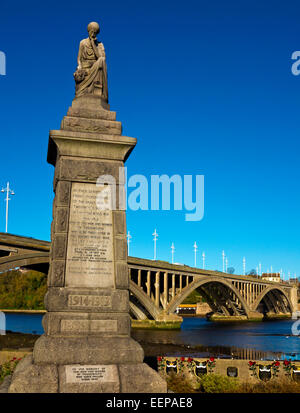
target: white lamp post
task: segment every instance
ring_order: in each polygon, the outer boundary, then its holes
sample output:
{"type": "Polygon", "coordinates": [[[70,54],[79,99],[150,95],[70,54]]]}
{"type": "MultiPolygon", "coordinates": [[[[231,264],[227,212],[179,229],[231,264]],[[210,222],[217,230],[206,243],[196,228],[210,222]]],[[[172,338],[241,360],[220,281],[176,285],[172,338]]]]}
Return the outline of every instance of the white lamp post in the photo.
{"type": "Polygon", "coordinates": [[[246,273],[246,259],[247,258],[243,257],[243,274],[245,277],[246,273]]]}
{"type": "Polygon", "coordinates": [[[197,265],[197,253],[198,247],[196,243],[196,240],[193,247],[194,247],[194,267],[198,266],[197,265]]]}
{"type": "Polygon", "coordinates": [[[154,258],[152,259],[156,260],[156,244],[158,236],[158,234],[156,230],[156,228],[153,234],[152,234],[154,238],[153,237],[154,245],[154,258]]]}
{"type": "Polygon", "coordinates": [[[223,249],[222,253],[223,265],[223,274],[225,271],[225,253],[223,249]]]}
{"type": "Polygon", "coordinates": [[[5,231],[7,234],[8,230],[8,212],[9,202],[11,199],[10,200],[9,195],[15,195],[14,191],[10,189],[9,184],[9,182],[7,182],[7,184],[6,188],[2,188],[1,191],[2,193],[6,192],[6,196],[5,200],[6,204],[6,229],[5,231]]]}
{"type": "Polygon", "coordinates": [[[205,269],[205,252],[202,253],[203,265],[203,269],[205,269]]]}
{"type": "Polygon", "coordinates": [[[128,231],[127,238],[128,253],[128,257],[130,254],[130,245],[132,237],[130,234],[130,231],[128,231]]]}
{"type": "Polygon", "coordinates": [[[171,248],[172,260],[172,264],[174,264],[174,252],[175,250],[174,243],[172,243],[171,248]]]}

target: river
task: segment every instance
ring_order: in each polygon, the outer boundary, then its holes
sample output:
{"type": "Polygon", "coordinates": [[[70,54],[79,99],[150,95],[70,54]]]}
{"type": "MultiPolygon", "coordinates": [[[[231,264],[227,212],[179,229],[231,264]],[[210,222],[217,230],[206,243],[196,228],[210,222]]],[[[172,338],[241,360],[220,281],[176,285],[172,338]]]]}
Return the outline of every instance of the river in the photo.
{"type": "MultiPolygon", "coordinates": [[[[300,360],[300,337],[292,334],[293,320],[253,322],[219,323],[208,321],[204,318],[188,317],[183,320],[181,330],[132,330],[132,336],[143,345],[146,355],[150,356],[159,355],[187,355],[203,357],[210,356],[261,359],[285,359],[300,360]]],[[[38,335],[43,334],[43,328],[41,322],[43,315],[37,314],[7,313],[6,318],[6,327],[8,331],[38,335]]]]}

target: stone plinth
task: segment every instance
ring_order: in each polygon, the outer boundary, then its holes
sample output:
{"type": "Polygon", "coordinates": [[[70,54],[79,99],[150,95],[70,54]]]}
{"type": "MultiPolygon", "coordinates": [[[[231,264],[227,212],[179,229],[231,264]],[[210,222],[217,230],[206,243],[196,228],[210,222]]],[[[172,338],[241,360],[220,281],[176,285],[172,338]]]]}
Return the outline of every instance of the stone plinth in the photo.
{"type": "Polygon", "coordinates": [[[158,374],[143,362],[144,355],[141,346],[130,337],[129,296],[129,275],[127,263],[126,218],[123,207],[125,178],[122,166],[136,144],[136,139],[120,135],[122,131],[121,123],[115,120],[117,115],[95,98],[85,96],[75,100],[62,122],[60,130],[50,131],[48,162],[55,166],[53,216],[51,235],[50,267],[48,277],[48,289],[45,299],[47,312],[43,319],[44,334],[36,342],[32,356],[19,363],[9,390],[13,392],[166,392],[166,383],[158,374]]]}

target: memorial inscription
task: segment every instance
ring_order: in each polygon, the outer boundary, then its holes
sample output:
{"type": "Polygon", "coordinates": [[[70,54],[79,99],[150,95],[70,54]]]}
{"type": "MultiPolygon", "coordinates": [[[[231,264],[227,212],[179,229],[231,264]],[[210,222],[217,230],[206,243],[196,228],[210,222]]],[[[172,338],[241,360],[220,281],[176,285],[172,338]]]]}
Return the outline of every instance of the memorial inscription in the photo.
{"type": "Polygon", "coordinates": [[[66,272],[66,286],[85,287],[114,288],[114,272],[113,239],[112,211],[108,210],[101,210],[97,206],[97,199],[99,195],[104,189],[93,184],[79,183],[72,183],[70,215],[67,253],[66,272]]]}
{"type": "Polygon", "coordinates": [[[83,320],[65,319],[61,320],[61,324],[60,331],[67,333],[106,333],[117,332],[118,325],[116,320],[83,320]]]}
{"type": "Polygon", "coordinates": [[[70,307],[101,308],[101,307],[106,308],[110,308],[112,304],[111,303],[111,296],[107,296],[87,295],[72,295],[70,294],[68,298],[68,306],[70,307]]]}
{"type": "Polygon", "coordinates": [[[117,367],[114,365],[80,365],[82,366],[74,365],[65,366],[66,380],[67,383],[84,383],[107,382],[114,382],[118,381],[118,376],[117,367]]]}

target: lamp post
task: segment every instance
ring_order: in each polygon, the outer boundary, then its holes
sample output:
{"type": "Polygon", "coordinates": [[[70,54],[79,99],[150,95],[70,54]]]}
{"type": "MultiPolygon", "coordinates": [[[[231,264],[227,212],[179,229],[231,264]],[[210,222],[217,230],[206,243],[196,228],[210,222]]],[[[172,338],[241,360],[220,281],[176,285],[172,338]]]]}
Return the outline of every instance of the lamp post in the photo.
{"type": "Polygon", "coordinates": [[[153,234],[152,234],[154,238],[153,237],[154,245],[154,258],[152,259],[156,260],[156,244],[158,236],[158,234],[156,230],[156,228],[153,234]]]}
{"type": "Polygon", "coordinates": [[[203,265],[203,269],[205,269],[205,252],[203,252],[202,255],[203,265]]]}
{"type": "Polygon", "coordinates": [[[130,254],[130,245],[132,237],[130,234],[130,231],[128,231],[127,238],[128,253],[128,257],[130,254]]]}
{"type": "Polygon", "coordinates": [[[223,249],[222,253],[223,265],[223,274],[225,271],[225,253],[223,249]]]}
{"type": "Polygon", "coordinates": [[[225,261],[225,272],[227,273],[228,264],[228,260],[226,256],[225,261]]]}
{"type": "Polygon", "coordinates": [[[174,243],[172,243],[171,248],[172,260],[172,264],[174,264],[174,252],[175,250],[174,243]]]}
{"type": "Polygon", "coordinates": [[[259,264],[259,274],[261,277],[262,273],[262,266],[260,262],[259,264]]]}
{"type": "Polygon", "coordinates": [[[6,192],[6,196],[5,200],[6,204],[6,229],[5,231],[7,234],[8,230],[8,212],[9,202],[11,199],[10,200],[9,195],[15,195],[14,191],[10,189],[9,182],[7,182],[7,184],[6,188],[2,188],[1,191],[2,193],[6,192]]]}
{"type": "Polygon", "coordinates": [[[243,257],[243,274],[245,277],[246,273],[246,259],[247,258],[243,257]]]}
{"type": "Polygon", "coordinates": [[[196,243],[196,240],[193,247],[194,247],[194,267],[198,266],[197,265],[197,253],[198,247],[196,243]]]}

